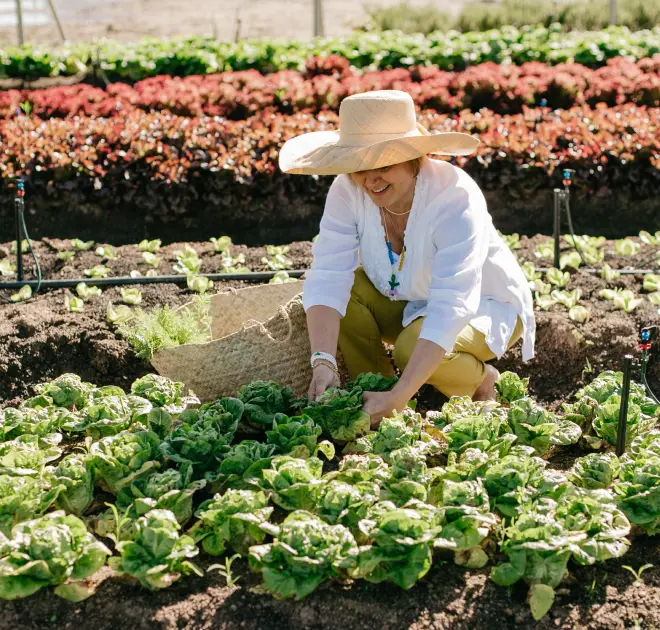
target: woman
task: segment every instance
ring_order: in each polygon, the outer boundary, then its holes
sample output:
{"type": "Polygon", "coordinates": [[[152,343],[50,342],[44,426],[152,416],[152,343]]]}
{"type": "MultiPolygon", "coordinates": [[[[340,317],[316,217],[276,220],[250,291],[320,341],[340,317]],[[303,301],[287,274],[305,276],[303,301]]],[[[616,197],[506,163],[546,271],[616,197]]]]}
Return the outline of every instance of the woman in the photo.
{"type": "Polygon", "coordinates": [[[381,342],[394,344],[393,361],[403,374],[391,392],[365,394],[364,410],[371,415],[373,427],[394,410],[401,410],[425,382],[447,395],[469,396],[476,400],[494,399],[498,371],[484,362],[500,356],[522,336],[524,361],[533,357],[535,330],[532,295],[520,267],[494,228],[481,190],[465,172],[446,161],[430,159],[427,154],[462,155],[473,153],[479,141],[464,133],[431,134],[416,122],[414,103],[407,93],[389,89],[346,97],[340,106],[339,131],[307,133],[285,143],[280,154],[280,167],[286,173],[338,175],[330,187],[303,295],[312,352],[313,376],[308,395],[314,399],[339,382],[335,357],[338,343],[351,378],[362,372],[394,373],[381,342]]]}

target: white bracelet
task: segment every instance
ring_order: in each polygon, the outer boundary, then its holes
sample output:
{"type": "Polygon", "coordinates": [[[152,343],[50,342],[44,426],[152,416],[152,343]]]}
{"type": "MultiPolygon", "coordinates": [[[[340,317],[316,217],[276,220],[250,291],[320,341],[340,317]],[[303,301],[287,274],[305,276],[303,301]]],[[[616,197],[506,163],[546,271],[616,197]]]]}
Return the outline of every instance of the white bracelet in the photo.
{"type": "Polygon", "coordinates": [[[316,352],[312,354],[310,361],[311,368],[314,369],[316,362],[320,360],[324,360],[331,364],[336,371],[338,369],[336,360],[334,356],[329,353],[323,352],[316,352]]]}

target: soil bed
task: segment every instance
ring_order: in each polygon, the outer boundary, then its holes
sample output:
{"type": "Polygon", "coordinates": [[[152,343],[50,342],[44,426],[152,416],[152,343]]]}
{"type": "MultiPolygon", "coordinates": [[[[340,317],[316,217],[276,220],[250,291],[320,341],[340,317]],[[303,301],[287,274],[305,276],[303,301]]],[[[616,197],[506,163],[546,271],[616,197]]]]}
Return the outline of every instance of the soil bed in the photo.
{"type": "MultiPolygon", "coordinates": [[[[620,560],[589,567],[570,564],[571,577],[559,587],[554,607],[540,623],[534,623],[525,600],[527,589],[523,584],[508,590],[497,586],[489,579],[489,568],[472,572],[438,559],[429,574],[409,592],[390,585],[327,583],[302,602],[281,602],[249,591],[259,580],[241,559],[233,565],[234,573],[241,576],[238,587],[229,588],[215,571],[202,578],[190,577],[161,592],[149,593],[105,568],[94,577],[99,591],[84,603],[67,603],[45,589],[37,596],[11,602],[0,602],[0,630],[92,628],[104,630],[239,628],[284,630],[290,628],[356,630],[360,628],[400,629],[549,628],[590,628],[594,629],[657,628],[660,624],[660,550],[654,538],[642,536],[634,540],[631,550],[620,560]],[[637,583],[625,564],[636,569],[647,563],[653,564],[637,583]]],[[[151,371],[149,364],[135,358],[128,346],[116,336],[106,319],[106,303],[120,301],[119,288],[106,288],[101,297],[86,301],[84,313],[68,313],[63,304],[67,290],[44,291],[25,304],[0,304],[0,406],[9,405],[33,393],[33,386],[69,370],[98,385],[115,384],[126,388],[135,379],[151,371]]],[[[537,358],[523,365],[517,348],[495,365],[529,376],[532,393],[551,406],[557,406],[602,369],[619,369],[624,354],[635,351],[640,326],[659,322],[658,308],[646,300],[630,315],[614,309],[612,303],[597,296],[605,286],[630,288],[641,294],[642,276],[626,276],[609,283],[587,272],[573,272],[568,288],[582,288],[581,303],[591,311],[591,319],[583,325],[570,321],[563,306],[537,313],[537,358]]],[[[67,242],[46,239],[35,244],[45,278],[83,278],[83,270],[101,262],[93,252],[78,253],[70,263],[57,262],[56,251],[69,248],[67,242]]],[[[142,285],[143,307],[166,303],[173,305],[189,301],[192,295],[183,285],[142,285]]],[[[135,246],[118,247],[119,259],[107,262],[115,275],[128,275],[131,270],[147,271],[135,246]]],[[[221,264],[210,243],[193,244],[203,260],[202,272],[216,272],[221,264]]],[[[264,249],[232,246],[232,256],[243,253],[251,270],[263,270],[264,249]]],[[[293,243],[289,255],[297,269],[306,268],[312,260],[310,243],[293,243]]],[[[606,261],[614,267],[634,266],[653,254],[648,245],[635,257],[620,258],[608,253],[606,261]]],[[[582,452],[575,447],[556,453],[549,465],[566,470],[582,452]]],[[[536,244],[547,237],[521,238],[518,257],[546,266],[547,261],[539,261],[531,255],[536,244]]],[[[170,273],[177,243],[161,248],[159,273],[170,273]]],[[[420,409],[438,408],[443,397],[424,387],[419,398],[420,409]]],[[[660,373],[655,360],[650,373],[652,388],[659,391],[660,373]]],[[[222,282],[213,287],[218,290],[243,283],[222,282]]],[[[218,561],[202,555],[202,568],[218,561]]],[[[613,243],[607,243],[606,252],[613,251],[613,243]]],[[[2,291],[0,297],[8,299],[9,291],[2,291]]]]}
{"type": "MultiPolygon", "coordinates": [[[[64,297],[71,292],[66,289],[42,291],[25,304],[6,304],[10,291],[0,291],[0,405],[32,394],[34,385],[68,371],[75,372],[92,383],[124,385],[152,370],[150,365],[136,358],[125,343],[116,336],[105,316],[108,300],[116,304],[121,300],[119,287],[104,288],[103,296],[87,300],[84,313],[69,313],[64,306],[64,297]]],[[[494,364],[501,370],[508,369],[529,376],[532,393],[547,403],[562,401],[602,369],[620,369],[625,353],[635,353],[640,327],[659,322],[658,309],[646,299],[632,314],[614,309],[613,303],[599,297],[598,292],[605,287],[623,287],[642,293],[642,275],[624,276],[609,283],[592,273],[574,271],[567,289],[582,289],[581,303],[591,311],[591,319],[582,325],[569,320],[563,307],[557,305],[547,312],[537,311],[537,357],[523,365],[518,346],[494,364]]],[[[102,262],[94,251],[78,252],[73,260],[66,263],[57,260],[56,253],[70,248],[68,241],[45,239],[35,243],[34,248],[40,262],[44,279],[84,278],[84,270],[102,262]]],[[[193,294],[182,284],[141,285],[145,309],[160,304],[178,305],[189,301],[193,294]]],[[[131,270],[148,271],[135,245],[115,248],[120,259],[104,261],[116,276],[128,276],[131,270]]],[[[616,268],[631,268],[652,256],[653,249],[645,245],[637,256],[621,257],[614,255],[614,242],[607,242],[605,261],[616,268]]],[[[253,271],[268,270],[261,260],[266,254],[266,249],[232,245],[231,256],[245,255],[245,265],[253,271]]],[[[202,259],[202,273],[219,272],[221,262],[210,241],[192,244],[202,259]]],[[[543,267],[549,266],[551,261],[534,258],[533,249],[547,236],[523,237],[516,253],[521,261],[530,260],[543,267]]],[[[311,243],[292,243],[288,256],[293,262],[292,269],[306,269],[311,263],[311,243]]],[[[161,247],[159,274],[173,274],[174,251],[183,249],[182,242],[161,247]]],[[[420,402],[423,408],[437,408],[444,399],[430,388],[424,388],[420,402]]],[[[654,389],[660,389],[660,367],[652,361],[650,376],[654,389]]],[[[217,282],[212,291],[245,286],[246,282],[217,282]]],[[[28,273],[31,257],[27,254],[28,273]]],[[[9,252],[9,243],[1,246],[9,252]]]]}

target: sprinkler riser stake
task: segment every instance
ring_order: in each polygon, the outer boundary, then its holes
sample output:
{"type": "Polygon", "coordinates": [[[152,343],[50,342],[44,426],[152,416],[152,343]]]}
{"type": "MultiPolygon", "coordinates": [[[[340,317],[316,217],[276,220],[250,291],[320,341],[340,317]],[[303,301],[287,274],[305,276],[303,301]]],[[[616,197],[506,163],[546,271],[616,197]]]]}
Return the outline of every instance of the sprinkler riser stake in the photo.
{"type": "Polygon", "coordinates": [[[627,415],[629,403],[629,398],[631,379],[632,366],[633,362],[633,356],[628,354],[624,358],[624,362],[621,401],[619,412],[619,418],[617,432],[616,454],[619,458],[625,451],[627,428],[627,415]]]}

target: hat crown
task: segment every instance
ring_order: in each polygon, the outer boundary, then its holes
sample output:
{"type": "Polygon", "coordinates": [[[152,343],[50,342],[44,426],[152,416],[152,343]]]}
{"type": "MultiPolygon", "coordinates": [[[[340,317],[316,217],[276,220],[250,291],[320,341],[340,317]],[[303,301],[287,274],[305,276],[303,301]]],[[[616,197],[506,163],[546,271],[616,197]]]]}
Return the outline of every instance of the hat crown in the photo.
{"type": "Polygon", "coordinates": [[[350,146],[366,146],[380,140],[385,140],[412,135],[418,135],[414,102],[409,94],[396,90],[380,90],[349,96],[341,102],[339,114],[339,122],[340,144],[350,146]]]}

